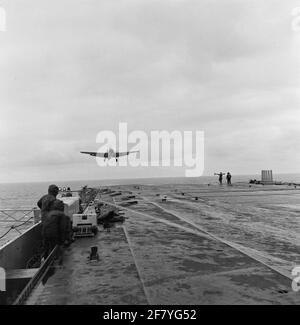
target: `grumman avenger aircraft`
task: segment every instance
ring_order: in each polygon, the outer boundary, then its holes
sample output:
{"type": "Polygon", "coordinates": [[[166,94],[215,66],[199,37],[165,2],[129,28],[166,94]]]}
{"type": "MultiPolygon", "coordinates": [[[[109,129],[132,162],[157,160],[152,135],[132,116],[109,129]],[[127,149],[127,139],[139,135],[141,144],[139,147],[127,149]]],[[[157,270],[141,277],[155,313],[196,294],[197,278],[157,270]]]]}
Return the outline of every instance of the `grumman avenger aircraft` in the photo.
{"type": "Polygon", "coordinates": [[[81,152],[82,154],[86,154],[90,155],[94,157],[99,157],[104,158],[104,162],[106,159],[110,160],[111,158],[115,158],[116,160],[116,162],[118,162],[118,158],[124,156],[126,156],[132,153],[136,153],[140,151],[134,151],[120,152],[116,152],[111,148],[110,147],[106,153],[92,152],[81,152]]]}

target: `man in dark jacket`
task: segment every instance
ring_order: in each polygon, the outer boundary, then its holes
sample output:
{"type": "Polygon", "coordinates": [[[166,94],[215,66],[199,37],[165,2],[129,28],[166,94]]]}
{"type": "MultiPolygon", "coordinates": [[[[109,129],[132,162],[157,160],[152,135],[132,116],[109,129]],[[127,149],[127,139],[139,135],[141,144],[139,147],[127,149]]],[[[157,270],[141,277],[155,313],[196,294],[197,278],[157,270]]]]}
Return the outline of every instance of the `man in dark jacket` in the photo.
{"type": "Polygon", "coordinates": [[[232,186],[231,181],[232,176],[229,171],[226,176],[227,184],[228,185],[230,186],[231,184],[232,186]]]}
{"type": "Polygon", "coordinates": [[[45,257],[49,255],[56,245],[62,245],[66,239],[68,228],[68,221],[69,217],[64,214],[64,203],[60,200],[56,199],[53,203],[51,207],[51,211],[46,214],[42,226],[42,233],[44,241],[45,257]]]}
{"type": "Polygon", "coordinates": [[[59,188],[55,185],[50,185],[48,189],[48,194],[43,196],[37,203],[38,207],[41,209],[41,219],[42,223],[47,213],[51,211],[51,206],[55,200],[59,192],[59,188]]]}

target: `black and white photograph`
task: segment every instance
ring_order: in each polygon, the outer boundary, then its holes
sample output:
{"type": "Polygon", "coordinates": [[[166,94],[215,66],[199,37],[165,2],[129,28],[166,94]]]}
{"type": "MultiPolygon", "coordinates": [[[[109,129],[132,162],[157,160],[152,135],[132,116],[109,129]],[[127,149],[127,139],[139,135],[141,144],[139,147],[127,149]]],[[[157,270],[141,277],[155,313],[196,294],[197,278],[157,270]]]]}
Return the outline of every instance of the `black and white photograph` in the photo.
{"type": "Polygon", "coordinates": [[[39,306],[97,306],[97,320],[124,320],[131,323],[146,320],[200,320],[203,306],[300,305],[300,0],[0,0],[0,303],[2,310],[12,305],[39,306]]]}

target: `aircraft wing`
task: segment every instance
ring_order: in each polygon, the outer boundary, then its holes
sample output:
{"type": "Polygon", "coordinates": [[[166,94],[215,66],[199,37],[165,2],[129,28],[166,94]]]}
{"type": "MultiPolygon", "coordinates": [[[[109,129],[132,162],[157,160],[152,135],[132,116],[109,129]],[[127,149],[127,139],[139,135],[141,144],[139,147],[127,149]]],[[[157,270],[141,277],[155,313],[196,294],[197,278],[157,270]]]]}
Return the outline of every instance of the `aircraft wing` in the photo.
{"type": "Polygon", "coordinates": [[[127,152],[119,152],[115,153],[116,157],[119,157],[128,155],[132,153],[136,153],[140,151],[129,151],[127,152]]]}
{"type": "Polygon", "coordinates": [[[81,152],[82,154],[86,154],[96,157],[100,157],[104,158],[105,157],[105,153],[91,152],[81,152]]]}

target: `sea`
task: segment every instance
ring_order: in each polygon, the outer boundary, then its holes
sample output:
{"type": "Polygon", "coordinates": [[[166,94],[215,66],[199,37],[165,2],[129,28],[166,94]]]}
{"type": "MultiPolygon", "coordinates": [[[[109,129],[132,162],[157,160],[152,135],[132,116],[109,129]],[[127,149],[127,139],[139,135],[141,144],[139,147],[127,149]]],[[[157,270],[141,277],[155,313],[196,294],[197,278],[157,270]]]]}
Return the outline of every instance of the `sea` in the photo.
{"type": "MultiPolygon", "coordinates": [[[[46,194],[49,184],[55,184],[61,187],[69,187],[73,190],[78,190],[86,185],[90,187],[96,187],[120,185],[139,184],[149,185],[180,184],[211,184],[218,183],[218,176],[203,176],[198,178],[175,177],[165,178],[141,178],[129,179],[93,180],[71,181],[56,182],[54,181],[48,182],[20,183],[0,183],[0,211],[4,209],[30,209],[36,206],[36,203],[42,195],[46,194]]],[[[11,224],[10,223],[2,222],[3,214],[0,213],[0,247],[20,234],[16,231],[12,231],[2,239],[2,234],[6,233],[11,224]]],[[[274,177],[276,181],[300,183],[300,173],[298,174],[278,174],[274,177]]],[[[260,179],[260,175],[233,175],[232,182],[247,182],[251,179],[260,179]]]]}

